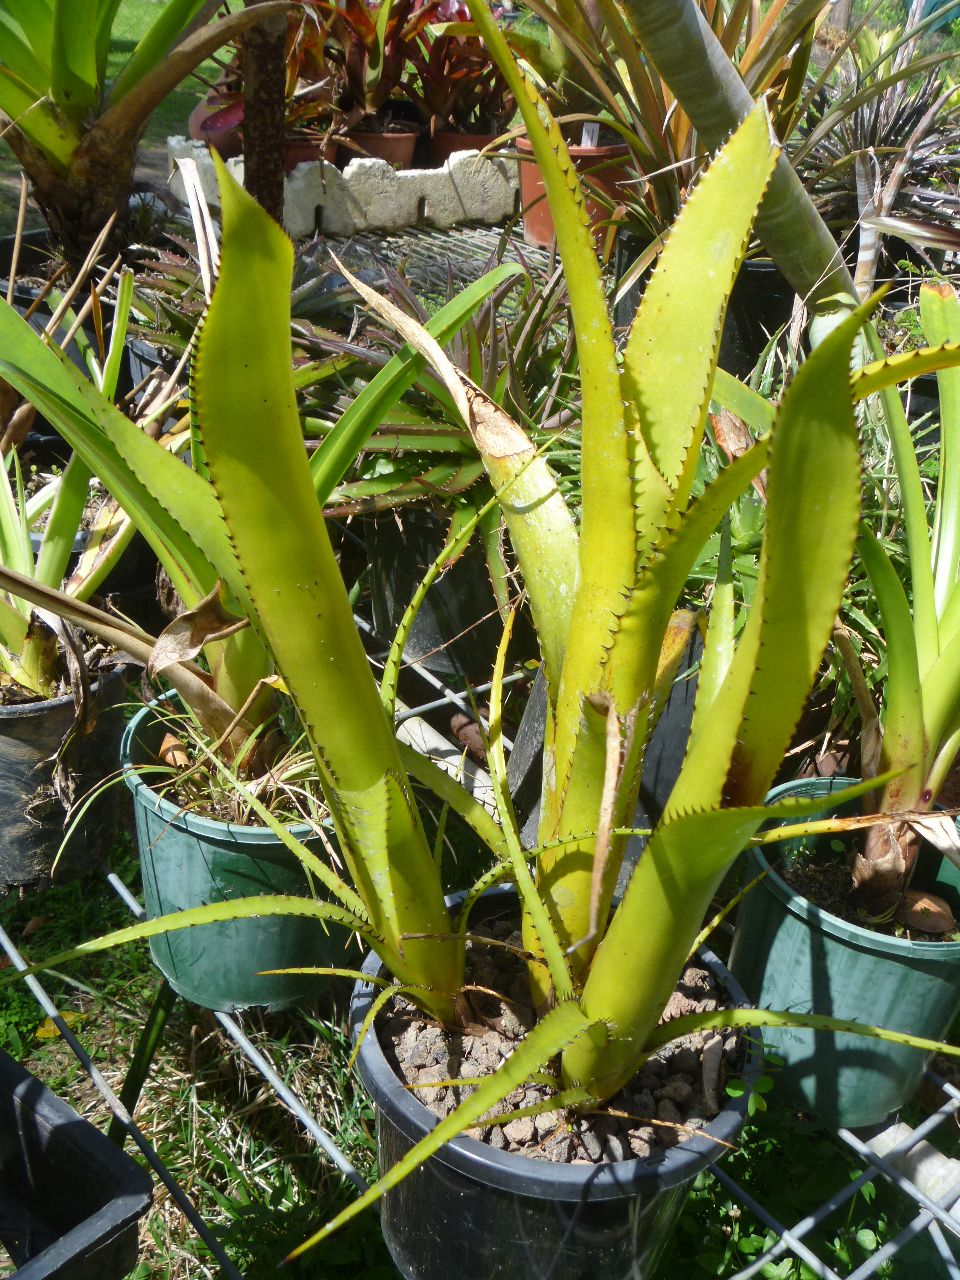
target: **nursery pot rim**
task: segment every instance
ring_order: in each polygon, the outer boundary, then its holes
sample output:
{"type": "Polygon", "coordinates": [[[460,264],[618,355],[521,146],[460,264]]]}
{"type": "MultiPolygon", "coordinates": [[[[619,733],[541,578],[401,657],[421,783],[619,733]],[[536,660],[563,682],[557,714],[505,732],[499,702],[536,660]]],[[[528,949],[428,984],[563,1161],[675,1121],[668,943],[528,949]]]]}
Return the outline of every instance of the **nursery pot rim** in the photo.
{"type": "MultiPolygon", "coordinates": [[[[176,699],[176,695],[165,694],[143,706],[125,726],[120,746],[120,761],[123,781],[137,801],[152,809],[165,823],[185,829],[201,838],[220,840],[226,837],[239,843],[262,843],[264,836],[274,835],[271,828],[258,825],[231,823],[197,814],[172,802],[155,790],[138,772],[132,761],[132,750],[135,736],[151,716],[155,716],[157,708],[176,699]]],[[[294,824],[284,824],[291,835],[300,840],[317,833],[309,823],[303,822],[294,824]]]]}
{"type": "MultiPolygon", "coordinates": [[[[74,701],[73,693],[69,692],[52,698],[40,698],[29,701],[10,704],[0,704],[0,719],[27,719],[46,714],[49,710],[62,708],[74,701]]],[[[115,672],[124,670],[127,664],[122,662],[99,673],[90,683],[91,694],[97,692],[101,684],[115,672]]]]}
{"type": "MultiPolygon", "coordinates": [[[[586,146],[579,144],[567,143],[567,150],[572,159],[583,159],[595,157],[598,161],[621,158],[630,154],[630,147],[624,142],[586,146]]],[[[519,135],[514,140],[518,151],[522,152],[525,157],[534,155],[534,146],[526,135],[519,135]]]]}
{"type": "MultiPolygon", "coordinates": [[[[101,1202],[81,1220],[67,1226],[43,1248],[27,1257],[15,1273],[23,1277],[44,1277],[70,1273],[93,1248],[108,1248],[116,1240],[127,1235],[149,1208],[153,1198],[153,1180],[148,1170],[137,1164],[127,1152],[107,1139],[92,1121],[80,1115],[62,1097],[5,1051],[0,1050],[0,1090],[8,1107],[23,1115],[39,1131],[55,1137],[72,1162],[81,1163],[97,1175],[96,1199],[101,1202]]],[[[106,1279],[120,1275],[119,1257],[100,1255],[99,1263],[106,1279]]],[[[52,1160],[45,1148],[36,1155],[41,1164],[51,1165],[52,1160]]],[[[25,1127],[17,1125],[17,1132],[22,1135],[25,1127]]]]}
{"type": "MultiPolygon", "coordinates": [[[[746,1117],[747,1091],[738,1099],[727,1098],[722,1111],[697,1136],[649,1157],[611,1162],[562,1164],[501,1151],[463,1134],[450,1141],[431,1157],[482,1184],[533,1198],[548,1197],[569,1203],[578,1202],[587,1196],[593,1201],[621,1199],[653,1181],[659,1190],[689,1181],[703,1168],[724,1154],[726,1148],[710,1138],[733,1142],[746,1117]]],[[[363,1038],[357,1057],[359,1074],[373,1101],[408,1140],[418,1141],[439,1123],[439,1118],[403,1085],[384,1054],[374,1027],[363,1038]]],[[[724,987],[733,1007],[746,1007],[748,1003],[742,988],[712,952],[700,947],[696,956],[724,987]]],[[[351,999],[348,1021],[351,1039],[355,1040],[376,991],[372,983],[356,982],[351,999]]],[[[751,1080],[760,1072],[761,1052],[756,1041],[750,1041],[741,1075],[751,1080]]],[[[374,975],[383,967],[378,956],[373,952],[366,957],[361,971],[374,975]]],[[[513,886],[503,886],[488,896],[513,897],[513,886]]],[[[458,905],[465,895],[457,894],[447,898],[448,906],[458,905]]]]}
{"type": "Polygon", "coordinates": [[[40,698],[29,701],[10,704],[0,704],[0,719],[27,719],[42,715],[52,708],[59,708],[73,702],[73,693],[69,693],[46,699],[40,698]]]}
{"type": "MultiPolygon", "coordinates": [[[[794,890],[772,866],[761,847],[755,846],[746,850],[751,876],[767,871],[763,882],[792,916],[815,926],[826,935],[840,940],[856,948],[867,949],[896,958],[905,958],[920,951],[931,956],[940,955],[947,959],[960,955],[960,942],[914,940],[883,934],[841,919],[794,890]]],[[[855,785],[860,779],[836,777],[831,779],[800,779],[780,784],[767,794],[768,803],[788,794],[794,794],[798,782],[822,781],[841,784],[835,791],[840,796],[846,785],[855,785]]],[[[824,799],[828,800],[834,791],[824,792],[824,799]]]]}

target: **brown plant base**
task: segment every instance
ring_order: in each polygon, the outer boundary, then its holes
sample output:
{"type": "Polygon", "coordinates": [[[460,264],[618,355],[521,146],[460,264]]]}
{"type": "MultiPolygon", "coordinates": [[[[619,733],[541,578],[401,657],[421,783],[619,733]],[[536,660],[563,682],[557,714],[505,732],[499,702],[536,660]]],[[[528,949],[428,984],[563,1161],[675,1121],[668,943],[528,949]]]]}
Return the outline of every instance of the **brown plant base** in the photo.
{"type": "MultiPolygon", "coordinates": [[[[907,928],[891,913],[890,918],[872,919],[869,912],[858,900],[845,859],[838,859],[834,861],[799,863],[780,869],[780,874],[793,890],[806,898],[819,908],[847,922],[886,936],[904,937],[916,942],[931,942],[956,941],[956,931],[928,931],[918,927],[907,928]]],[[[928,896],[912,892],[912,898],[921,903],[928,896]]],[[[917,918],[922,919],[922,907],[917,918]]]]}
{"type": "MultiPolygon", "coordinates": [[[[595,1113],[578,1116],[558,1109],[466,1130],[466,1134],[499,1150],[561,1163],[614,1161],[648,1157],[693,1136],[721,1110],[725,1073],[736,1070],[742,1059],[740,1036],[708,1033],[685,1037],[650,1057],[630,1085],[595,1113]]],[[[399,1077],[413,1087],[416,1098],[442,1119],[474,1090],[471,1085],[449,1087],[441,1082],[492,1074],[534,1023],[525,966],[514,950],[468,943],[468,997],[475,1023],[472,1030],[454,1034],[424,1019],[423,1014],[403,998],[395,998],[378,1023],[378,1034],[387,1057],[399,1077]]],[[[722,994],[707,971],[694,964],[688,966],[664,1013],[663,1022],[685,1013],[712,1011],[721,1006],[722,994]]],[[[516,1090],[490,1111],[492,1117],[546,1102],[551,1095],[547,1086],[532,1085],[516,1090]]],[[[521,935],[510,926],[488,921],[473,934],[490,936],[517,950],[521,935]]]]}
{"type": "MultiPolygon", "coordinates": [[[[6,707],[25,706],[50,700],[12,681],[3,680],[0,684],[0,707],[6,707]]],[[[52,698],[62,697],[69,692],[69,684],[64,676],[50,696],[52,698]]]]}
{"type": "MultiPolygon", "coordinates": [[[[0,706],[22,706],[62,697],[70,693],[73,687],[73,679],[65,657],[60,657],[55,674],[55,686],[49,694],[41,695],[19,684],[0,671],[0,706]]],[[[88,682],[92,684],[109,673],[114,663],[104,661],[108,657],[102,644],[94,643],[82,652],[88,682]]]]}

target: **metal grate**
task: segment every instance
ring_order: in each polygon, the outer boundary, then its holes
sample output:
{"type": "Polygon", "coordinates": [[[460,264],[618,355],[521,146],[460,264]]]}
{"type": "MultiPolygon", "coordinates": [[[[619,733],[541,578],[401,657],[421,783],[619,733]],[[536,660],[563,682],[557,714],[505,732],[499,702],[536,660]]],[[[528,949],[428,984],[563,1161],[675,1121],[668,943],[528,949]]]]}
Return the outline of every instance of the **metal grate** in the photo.
{"type": "Polygon", "coordinates": [[[951,1185],[939,1199],[933,1199],[904,1171],[912,1163],[909,1159],[937,1128],[960,1116],[960,1091],[930,1070],[925,1078],[947,1095],[946,1103],[913,1130],[905,1128],[904,1140],[881,1156],[869,1144],[870,1135],[841,1129],[837,1134],[838,1142],[846,1145],[865,1166],[864,1171],[826,1198],[812,1213],[790,1225],[769,1214],[763,1205],[736,1183],[719,1164],[714,1171],[720,1182],[762,1222],[779,1236],[779,1240],[729,1280],[748,1280],[762,1273],[764,1267],[792,1254],[801,1259],[820,1280],[865,1280],[894,1259],[909,1243],[927,1231],[942,1267],[932,1275],[960,1280],[960,1217],[950,1211],[954,1205],[960,1210],[960,1182],[954,1174],[951,1185]],[[866,1184],[884,1178],[919,1211],[905,1227],[854,1270],[841,1277],[811,1246],[810,1239],[815,1229],[844,1208],[866,1184]]]}
{"type": "Polygon", "coordinates": [[[547,249],[526,245],[520,232],[507,227],[462,226],[443,231],[426,227],[411,227],[395,233],[362,232],[345,239],[318,237],[298,251],[305,262],[326,263],[330,251],[352,270],[386,268],[402,274],[414,292],[423,298],[445,297],[449,283],[455,292],[476,280],[500,260],[520,262],[535,279],[545,279],[552,270],[553,254],[547,249]]]}

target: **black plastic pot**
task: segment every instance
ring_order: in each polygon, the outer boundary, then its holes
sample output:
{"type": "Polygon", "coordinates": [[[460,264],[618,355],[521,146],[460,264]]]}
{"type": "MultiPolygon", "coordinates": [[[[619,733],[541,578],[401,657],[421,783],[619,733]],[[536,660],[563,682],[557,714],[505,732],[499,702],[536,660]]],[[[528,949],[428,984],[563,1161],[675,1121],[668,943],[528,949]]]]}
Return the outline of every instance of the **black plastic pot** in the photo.
{"type": "Polygon", "coordinates": [[[745,378],[751,373],[773,333],[789,322],[793,309],[794,290],[772,261],[762,259],[748,259],[742,265],[731,293],[722,334],[718,362],[721,367],[739,378],[745,378]]]}
{"type": "Polygon", "coordinates": [[[153,1185],[146,1171],[6,1054],[0,1051],[0,1237],[23,1280],[122,1280],[136,1264],[138,1252],[137,1220],[149,1209],[153,1185]]]}
{"type": "MultiPolygon", "coordinates": [[[[456,1138],[384,1196],[381,1209],[381,1228],[392,1258],[406,1280],[448,1280],[453,1277],[513,1280],[548,1277],[552,1280],[642,1279],[653,1275],[694,1178],[724,1151],[712,1138],[731,1143],[743,1125],[746,1097],[732,1103],[698,1136],[654,1157],[597,1165],[585,1163],[562,1165],[499,1151],[470,1137],[456,1138]]],[[[384,1173],[437,1124],[437,1118],[398,1080],[373,1031],[365,1036],[358,1055],[358,1074],[377,1108],[378,1167],[384,1173]]],[[[358,983],[351,1005],[350,1026],[355,1037],[379,988],[358,983]]],[[[703,951],[698,957],[723,984],[735,1004],[745,1004],[742,992],[715,956],[703,951]]],[[[363,971],[377,975],[381,962],[371,955],[363,971]]],[[[750,1079],[759,1071],[759,1062],[751,1058],[743,1073],[750,1079]]]]}
{"type": "MultiPolygon", "coordinates": [[[[408,636],[403,656],[439,673],[460,675],[469,680],[489,679],[503,628],[490,582],[488,565],[479,547],[471,544],[463,555],[441,574],[427,593],[408,636]]],[[[434,562],[446,542],[442,521],[430,510],[408,509],[399,514],[399,524],[392,514],[364,521],[374,624],[377,634],[388,643],[392,640],[405,611],[429,566],[434,562]]]]}
{"type": "MultiPolygon", "coordinates": [[[[53,861],[64,834],[66,814],[63,805],[53,792],[53,759],[74,719],[74,704],[71,694],[52,700],[0,707],[0,838],[0,885],[27,884],[49,879],[53,861]]],[[[77,801],[115,772],[123,721],[121,708],[126,696],[125,669],[117,668],[94,685],[91,715],[73,754],[78,779],[75,797],[77,801]]],[[[107,860],[115,828],[117,797],[116,787],[107,787],[84,812],[59,862],[55,873],[58,880],[96,872],[107,860]]]]}
{"type": "MultiPolygon", "coordinates": [[[[155,764],[165,728],[152,703],[129,721],[120,750],[124,779],[132,794],[146,910],[150,918],[226,900],[264,894],[311,896],[304,867],[269,828],[224,823],[185,811],[151,788],[136,772],[137,767],[155,764]]],[[[348,934],[344,927],[303,917],[269,916],[212,923],[151,938],[151,958],[176,992],[197,1005],[226,1012],[256,1006],[279,1010],[316,998],[329,990],[330,979],[324,976],[280,973],[267,976],[264,971],[309,965],[319,967],[355,965],[347,950],[348,934]]],[[[319,838],[305,824],[291,831],[321,858],[326,856],[319,838]]]]}

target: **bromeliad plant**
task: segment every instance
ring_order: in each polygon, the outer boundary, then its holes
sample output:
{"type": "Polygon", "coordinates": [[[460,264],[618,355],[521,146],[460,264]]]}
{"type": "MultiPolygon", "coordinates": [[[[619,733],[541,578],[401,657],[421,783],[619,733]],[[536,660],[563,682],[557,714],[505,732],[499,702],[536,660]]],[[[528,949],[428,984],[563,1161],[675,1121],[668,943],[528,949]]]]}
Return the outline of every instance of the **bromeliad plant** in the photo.
{"type": "Polygon", "coordinates": [[[954,51],[924,52],[921,42],[933,19],[921,20],[924,0],[913,0],[904,28],[878,34],[863,22],[841,47],[806,92],[799,106],[791,149],[793,164],[837,238],[845,238],[860,229],[856,279],[862,293],[872,289],[885,232],[920,244],[956,248],[956,207],[954,200],[960,161],[956,91],[947,73],[947,65],[957,57],[954,51]]]}
{"type": "MultiPolygon", "coordinates": [[[[626,188],[623,197],[633,231],[652,243],[637,265],[633,278],[648,269],[658,249],[660,236],[673,220],[698,169],[705,147],[716,147],[727,130],[703,133],[703,120],[711,115],[677,99],[652,58],[645,55],[645,27],[662,22],[658,12],[637,14],[608,0],[589,5],[580,0],[535,0],[531,7],[546,21],[550,37],[546,46],[511,30],[506,38],[535,70],[546,98],[555,112],[572,113],[570,139],[577,142],[583,113],[602,115],[629,145],[638,169],[637,181],[626,188]]],[[[701,16],[703,26],[729,58],[732,72],[741,78],[748,102],[764,95],[773,114],[775,131],[782,138],[802,90],[816,24],[825,7],[825,0],[808,0],[788,6],[784,0],[774,0],[760,20],[752,4],[725,5],[707,0],[690,0],[690,7],[701,16]]],[[[709,92],[710,79],[702,75],[703,44],[686,42],[682,58],[702,96],[709,92]]]]}
{"type": "Polygon", "coordinates": [[[444,131],[483,135],[498,135],[506,128],[515,111],[515,101],[502,73],[477,35],[459,34],[456,25],[469,19],[469,9],[457,0],[445,0],[436,12],[437,24],[428,26],[417,38],[413,59],[414,75],[408,78],[407,91],[417,106],[432,135],[444,131]]]}
{"type": "Polygon", "coordinates": [[[415,54],[417,37],[434,18],[439,1],[397,0],[312,0],[327,23],[332,39],[328,51],[330,62],[340,76],[341,90],[338,106],[344,114],[342,128],[375,127],[374,117],[384,112],[391,100],[401,97],[408,60],[415,54]]]}
{"type": "MultiPolygon", "coordinates": [[[[315,4],[302,2],[288,7],[285,49],[284,120],[284,140],[286,144],[321,143],[332,133],[337,112],[334,103],[336,83],[325,52],[329,31],[315,4]]],[[[237,55],[225,69],[218,85],[209,92],[199,113],[198,136],[205,141],[205,135],[225,135],[242,127],[244,119],[242,61],[237,55]]]]}
{"type": "MultiPolygon", "coordinates": [[[[883,770],[896,773],[882,790],[878,808],[883,813],[931,810],[960,750],[960,478],[957,455],[960,444],[960,372],[944,368],[937,373],[940,395],[940,465],[931,520],[928,511],[915,444],[900,397],[892,390],[881,391],[881,407],[890,433],[909,569],[909,599],[899,573],[879,538],[865,525],[858,545],[880,612],[887,652],[887,674],[882,689],[882,710],[879,718],[862,680],[855,680],[865,734],[864,776],[883,770]]],[[[935,830],[929,825],[896,822],[871,828],[853,869],[854,882],[866,903],[877,915],[896,906],[908,887],[923,835],[935,830]]],[[[946,282],[920,286],[920,320],[927,342],[960,348],[960,299],[946,282]]],[[[886,365],[898,368],[901,381],[925,370],[926,351],[893,357],[886,365]]]]}
{"type": "MultiPolygon", "coordinates": [[[[861,463],[849,381],[850,351],[867,308],[846,317],[800,369],[775,412],[772,430],[695,497],[692,493],[726,301],[778,152],[763,108],[754,110],[709,168],[674,228],[619,359],[582,196],[558,128],[510,59],[494,22],[477,3],[474,18],[514,89],[548,186],[571,299],[582,382],[582,504],[577,525],[547,465],[521,428],[476,385],[459,374],[427,332],[361,286],[363,295],[439,373],[471,433],[499,500],[538,629],[549,698],[538,848],[523,848],[507,791],[499,715],[508,626],[491,695],[489,761],[498,802],[496,821],[448,777],[396,741],[393,724],[397,663],[391,660],[381,689],[372,678],[325,528],[321,500],[343,474],[343,457],[362,434],[356,415],[307,462],[289,363],[288,312],[292,248],[282,233],[220,168],[224,229],[221,277],[197,346],[193,388],[204,497],[223,523],[190,528],[251,629],[269,650],[305,727],[352,885],[321,863],[316,875],[333,900],[250,899],[165,918],[85,944],[84,951],[241,914],[302,914],[337,920],[363,933],[407,996],[448,1026],[457,1026],[464,975],[464,933],[480,889],[501,879],[515,882],[540,1020],[511,1057],[382,1180],[314,1240],[354,1214],[558,1055],[556,1105],[592,1109],[614,1094],[661,1043],[707,1025],[837,1024],[766,1011],[729,1011],[658,1024],[722,875],[765,820],[810,811],[803,803],[764,807],[764,797],[817,670],[840,601],[857,531],[861,463]],[[757,584],[748,619],[735,643],[730,594],[719,590],[709,624],[691,740],[678,782],[619,903],[611,913],[614,887],[635,807],[645,746],[679,655],[669,642],[673,610],[696,555],[731,503],[767,467],[769,507],[757,584]],[[493,866],[452,920],[416,806],[410,778],[425,783],[463,816],[490,851],[493,866]],[[270,484],[261,482],[265,423],[270,427],[270,484]]],[[[255,803],[255,811],[296,849],[288,833],[255,803]]]]}
{"type": "MultiPolygon", "coordinates": [[[[160,102],[211,53],[266,16],[263,5],[211,22],[204,21],[218,6],[199,0],[168,0],[112,81],[106,75],[112,28],[121,0],[90,0],[80,5],[69,0],[0,0],[0,118],[3,138],[14,151],[56,241],[74,262],[82,261],[92,241],[113,214],[117,219],[115,235],[120,238],[126,226],[126,205],[132,190],[137,146],[150,115],[160,102]]],[[[270,12],[286,12],[287,4],[269,5],[270,12]]]]}
{"type": "MultiPolygon", "coordinates": [[[[42,587],[57,588],[64,584],[71,597],[84,602],[94,593],[117,562],[133,533],[133,525],[105,501],[81,537],[90,500],[91,468],[73,454],[63,472],[28,497],[16,449],[9,450],[0,467],[0,566],[17,572],[42,587]],[[71,569],[69,563],[83,541],[78,563],[71,569]]],[[[66,634],[51,627],[49,618],[40,618],[18,595],[0,593],[0,686],[11,684],[19,688],[18,697],[51,698],[64,691],[66,634]]],[[[104,361],[99,363],[89,341],[80,329],[75,336],[103,398],[114,400],[124,351],[124,344],[132,290],[132,274],[121,273],[113,322],[104,361]]],[[[49,331],[72,315],[69,302],[80,286],[76,285],[56,309],[49,331]]]]}
{"type": "MultiPolygon", "coordinates": [[[[42,581],[23,573],[25,560],[0,567],[0,588],[28,600],[35,610],[22,612],[29,630],[38,627],[43,608],[129,654],[153,675],[174,688],[215,751],[246,778],[273,765],[284,744],[265,742],[276,708],[275,667],[258,634],[235,620],[253,613],[242,575],[236,568],[224,574],[226,532],[211,486],[196,417],[166,434],[144,430],[151,423],[132,421],[106,396],[38,337],[10,306],[0,302],[0,343],[4,376],[54,424],[74,451],[77,472],[95,473],[120,510],[153,548],[184,608],[158,641],[138,628],[83,601],[57,592],[48,574],[42,581]],[[189,447],[193,468],[185,466],[179,455],[189,447]],[[204,667],[193,661],[202,653],[204,667]]],[[[406,355],[392,357],[340,418],[337,432],[324,443],[324,468],[313,465],[317,484],[324,483],[324,498],[343,478],[377,421],[416,379],[424,362],[406,355]]],[[[430,321],[431,333],[448,343],[486,298],[522,272],[515,264],[498,267],[445,306],[430,321]]],[[[283,351],[288,373],[300,391],[342,369],[345,357],[336,355],[293,367],[289,304],[284,336],[274,335],[274,356],[283,351]]]]}
{"type": "MultiPolygon", "coordinates": [[[[841,618],[836,637],[861,724],[861,756],[863,777],[886,776],[871,804],[879,815],[891,815],[891,821],[871,823],[853,865],[853,883],[866,916],[886,921],[898,912],[909,886],[923,839],[929,839],[955,859],[956,841],[952,821],[931,814],[960,749],[960,648],[957,643],[960,605],[960,495],[955,461],[960,433],[960,375],[952,365],[960,346],[960,300],[949,282],[925,282],[919,290],[921,327],[928,346],[887,357],[873,327],[865,328],[865,351],[874,359],[852,375],[853,399],[866,402],[889,442],[894,474],[880,481],[878,499],[865,511],[857,546],[866,581],[857,587],[871,590],[881,626],[875,638],[886,659],[885,672],[872,683],[879,688],[879,711],[865,666],[841,618]],[[940,389],[940,444],[935,496],[930,509],[915,436],[895,385],[936,370],[940,389]],[[895,541],[881,535],[881,525],[889,525],[891,512],[900,513],[903,534],[895,541]],[[902,581],[905,558],[908,583],[902,581]]],[[[722,371],[718,371],[713,396],[761,435],[770,429],[773,415],[769,403],[722,371]]],[[[949,908],[943,903],[943,924],[949,927],[949,908]]]]}

